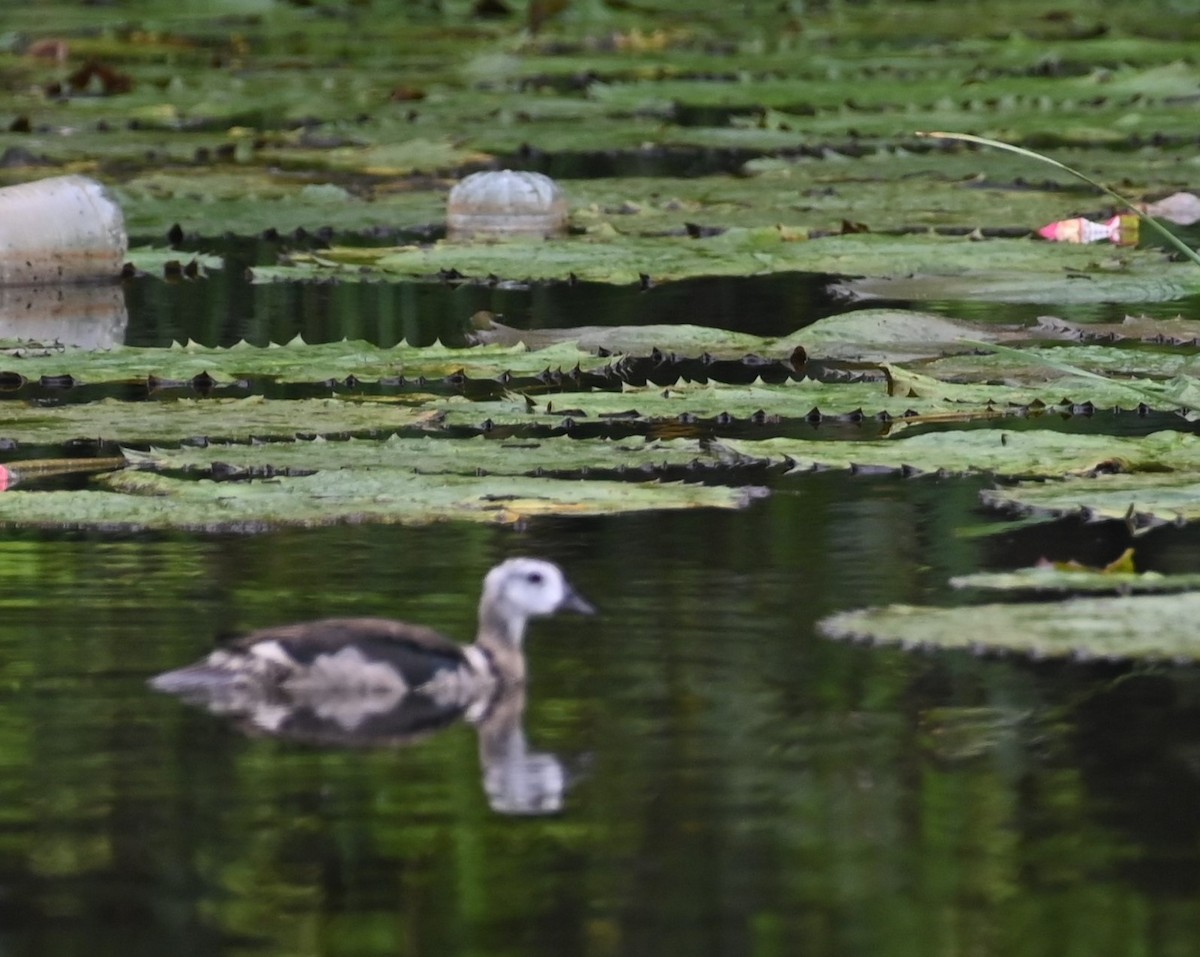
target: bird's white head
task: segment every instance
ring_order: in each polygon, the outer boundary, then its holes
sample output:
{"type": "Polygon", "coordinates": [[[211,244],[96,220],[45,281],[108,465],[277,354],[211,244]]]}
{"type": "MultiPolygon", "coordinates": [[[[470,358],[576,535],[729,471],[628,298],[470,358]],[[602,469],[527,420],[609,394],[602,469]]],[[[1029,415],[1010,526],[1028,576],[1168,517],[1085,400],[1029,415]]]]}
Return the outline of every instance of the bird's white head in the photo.
{"type": "Polygon", "coordinates": [[[549,615],[561,611],[572,611],[590,615],[596,610],[574,590],[559,567],[548,561],[532,558],[512,558],[493,568],[485,578],[482,602],[510,620],[549,615]]]}

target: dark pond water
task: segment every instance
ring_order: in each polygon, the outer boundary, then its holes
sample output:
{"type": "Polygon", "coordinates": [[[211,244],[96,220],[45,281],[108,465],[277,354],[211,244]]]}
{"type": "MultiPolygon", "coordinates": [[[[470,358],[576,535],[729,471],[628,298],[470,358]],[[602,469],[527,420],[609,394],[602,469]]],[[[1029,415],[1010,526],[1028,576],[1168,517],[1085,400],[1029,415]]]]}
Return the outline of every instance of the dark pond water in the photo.
{"type": "MultiPolygon", "coordinates": [[[[834,610],[890,601],[969,601],[945,586],[951,574],[1029,564],[1041,555],[1106,561],[1129,543],[1124,527],[1072,524],[1000,531],[976,505],[980,482],[816,474],[776,480],[775,494],[744,511],[537,522],[522,530],[451,525],[420,529],[357,527],[230,538],[7,535],[0,549],[0,955],[664,955],[1182,954],[1192,952],[1200,919],[1200,672],[1193,668],[1035,662],[842,645],[817,637],[813,623],[834,610]],[[530,641],[532,679],[522,725],[531,749],[556,757],[570,774],[561,809],[545,815],[503,813],[486,794],[475,729],[458,724],[409,747],[322,747],[258,734],[146,689],[147,677],[205,653],[215,635],[293,619],[353,613],[407,616],[464,637],[471,633],[480,577],[492,563],[518,552],[556,559],[602,612],[599,618],[539,621],[530,641]]],[[[429,290],[193,288],[144,284],[131,291],[130,341],[357,335],[384,340],[407,327],[400,304],[429,290]],[[392,303],[396,312],[344,309],[341,295],[392,303]],[[332,310],[343,316],[340,328],[320,324],[332,310]]],[[[819,312],[820,290],[787,281],[711,287],[679,311],[723,298],[727,316],[819,312]]],[[[1144,567],[1192,572],[1200,561],[1200,535],[1166,528],[1138,541],[1144,567]]],[[[431,297],[473,296],[469,306],[538,314],[538,291],[433,291],[431,297]]],[[[546,319],[575,309],[547,300],[546,319]]]]}

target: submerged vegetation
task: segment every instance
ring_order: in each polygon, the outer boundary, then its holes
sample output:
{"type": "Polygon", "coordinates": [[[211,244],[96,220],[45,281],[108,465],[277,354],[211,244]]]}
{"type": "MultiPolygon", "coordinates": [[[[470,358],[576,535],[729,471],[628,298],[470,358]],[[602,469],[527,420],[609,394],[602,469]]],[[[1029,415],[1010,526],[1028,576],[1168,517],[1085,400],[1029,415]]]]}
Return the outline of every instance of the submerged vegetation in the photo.
{"type": "Polygon", "coordinates": [[[0,523],[77,528],[244,530],[344,522],[521,521],[540,515],[745,505],[804,469],[892,470],[901,475],[987,474],[1003,483],[982,504],[1036,518],[1078,513],[1147,525],[1194,521],[1197,320],[1169,318],[1200,291],[1200,272],[1176,250],[1188,238],[1143,231],[1141,246],[1045,244],[1033,234],[1052,220],[1113,215],[1110,197],[1079,183],[1072,171],[1140,203],[1194,186],[1197,142],[1190,106],[1200,94],[1194,15],[1179,5],[1155,4],[1156,16],[1079,1],[1049,15],[1038,2],[998,4],[968,30],[950,5],[782,4],[747,19],[736,4],[703,11],[668,0],[637,6],[585,0],[564,4],[411,3],[229,4],[193,9],[142,0],[113,9],[61,3],[8,12],[0,44],[0,125],[8,129],[0,183],[81,171],[108,183],[122,203],[135,247],[128,283],[228,284],[221,257],[230,237],[270,237],[278,254],[251,263],[254,284],[424,283],[554,291],[583,282],[642,289],[704,276],[824,275],[838,315],[775,317],[788,334],[771,338],[692,325],[522,330],[529,317],[505,316],[484,335],[458,314],[435,344],[181,342],[171,349],[77,349],[52,340],[11,342],[0,364],[5,393],[0,432],[25,457],[54,458],[66,444],[128,459],[128,468],[45,489],[32,482],[0,496],[0,523]],[[570,236],[549,241],[463,242],[443,238],[447,189],[470,171],[507,165],[557,176],[570,199],[570,236]],[[852,443],[828,426],[868,423],[852,443]],[[1023,155],[979,148],[1001,138],[1023,155]],[[1053,168],[1031,162],[1031,150],[1054,154],[1053,168]],[[1055,314],[1030,324],[1030,306],[1055,314]]]}

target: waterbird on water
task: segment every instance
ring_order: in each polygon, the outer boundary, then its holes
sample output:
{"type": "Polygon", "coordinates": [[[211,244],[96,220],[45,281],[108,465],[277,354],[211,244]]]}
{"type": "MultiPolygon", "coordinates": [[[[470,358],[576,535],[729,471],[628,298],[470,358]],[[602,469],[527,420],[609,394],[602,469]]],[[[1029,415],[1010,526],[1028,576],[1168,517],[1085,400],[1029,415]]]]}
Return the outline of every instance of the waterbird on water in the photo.
{"type": "Polygon", "coordinates": [[[159,675],[150,681],[154,689],[191,698],[236,698],[239,703],[230,710],[241,710],[247,696],[319,703],[323,710],[342,708],[339,724],[356,723],[368,714],[380,714],[418,695],[439,708],[462,710],[469,721],[474,709],[485,710],[497,691],[522,685],[526,675],[523,641],[528,619],[568,611],[591,615],[596,610],[574,590],[557,564],[534,558],[511,558],[492,568],[484,579],[475,641],[462,645],[427,627],[383,618],[335,618],[259,629],[223,646],[197,663],[159,675]]]}

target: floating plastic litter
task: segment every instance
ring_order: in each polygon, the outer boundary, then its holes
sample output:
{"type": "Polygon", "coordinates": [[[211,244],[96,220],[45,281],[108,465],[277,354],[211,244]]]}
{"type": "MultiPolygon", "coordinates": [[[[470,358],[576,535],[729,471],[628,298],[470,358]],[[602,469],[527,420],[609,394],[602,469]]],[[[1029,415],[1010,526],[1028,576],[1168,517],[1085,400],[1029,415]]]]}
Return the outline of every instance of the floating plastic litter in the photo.
{"type": "Polygon", "coordinates": [[[0,189],[0,285],[42,285],[116,280],[121,271],[128,246],[122,211],[102,185],[85,177],[72,175],[47,179],[0,189]]]}
{"type": "Polygon", "coordinates": [[[1036,230],[1040,236],[1051,241],[1080,244],[1108,241],[1116,245],[1129,246],[1137,245],[1139,240],[1139,221],[1135,215],[1116,215],[1105,222],[1094,222],[1081,217],[1055,222],[1036,230]]]}
{"type": "Polygon", "coordinates": [[[549,177],[535,172],[503,170],[471,174],[458,183],[450,192],[447,208],[448,237],[457,239],[550,236],[564,232],[567,223],[568,205],[562,189],[549,177]]]}
{"type": "Polygon", "coordinates": [[[44,343],[54,343],[88,349],[111,349],[124,343],[128,319],[124,291],[117,281],[44,285],[0,286],[0,339],[44,343]]]}

